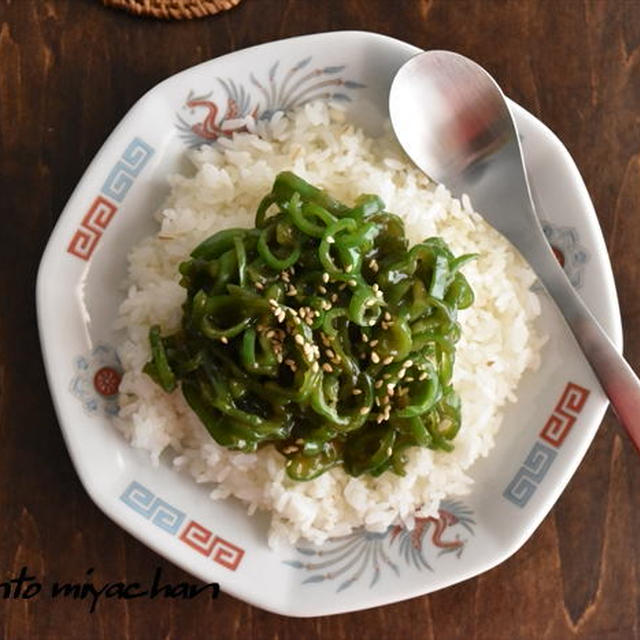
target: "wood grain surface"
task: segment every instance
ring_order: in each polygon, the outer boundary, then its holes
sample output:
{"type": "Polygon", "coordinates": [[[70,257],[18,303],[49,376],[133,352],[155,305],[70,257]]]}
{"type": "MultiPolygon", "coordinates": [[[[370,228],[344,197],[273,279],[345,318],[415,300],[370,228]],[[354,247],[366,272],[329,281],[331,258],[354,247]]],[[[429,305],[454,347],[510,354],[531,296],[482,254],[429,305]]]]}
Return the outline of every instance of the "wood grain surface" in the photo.
{"type": "MultiPolygon", "coordinates": [[[[238,8],[215,17],[182,24],[139,19],[104,7],[96,0],[0,0],[0,512],[0,576],[4,581],[26,565],[41,578],[81,580],[92,566],[95,582],[148,580],[158,565],[169,583],[192,579],[121,530],[96,508],[82,487],[66,452],[46,385],[36,327],[34,289],[37,265],[52,227],[81,174],[106,137],[137,98],[168,75],[220,54],[287,36],[336,29],[367,29],[398,37],[422,47],[452,49],[472,57],[493,73],[510,96],[538,116],[558,134],[575,158],[594,201],[614,267],[625,329],[626,355],[637,371],[640,361],[640,0],[245,0],[238,8]]],[[[554,639],[626,640],[639,637],[640,576],[640,461],[615,419],[609,413],[582,464],[555,508],[520,552],[494,570],[446,590],[391,606],[345,615],[303,621],[269,614],[222,594],[218,600],[168,601],[103,601],[94,614],[75,601],[0,600],[0,633],[3,639],[169,638],[378,640],[382,638],[423,639],[554,639]]]]}

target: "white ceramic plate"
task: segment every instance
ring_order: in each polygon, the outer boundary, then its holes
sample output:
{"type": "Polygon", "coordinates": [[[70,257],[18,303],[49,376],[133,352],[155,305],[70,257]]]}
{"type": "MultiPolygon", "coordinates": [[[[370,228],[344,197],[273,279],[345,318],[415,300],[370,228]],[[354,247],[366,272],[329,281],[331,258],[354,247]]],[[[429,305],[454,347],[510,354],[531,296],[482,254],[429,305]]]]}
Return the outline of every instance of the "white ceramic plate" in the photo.
{"type": "MultiPolygon", "coordinates": [[[[419,49],[385,36],[361,32],[333,32],[280,41],[229,54],[173,76],[152,89],[125,116],[90,165],[60,217],[42,259],[37,284],[38,320],[48,378],[63,434],[79,476],[95,503],[113,520],[157,552],[206,582],[220,582],[222,590],[265,609],[294,616],[330,614],[380,605],[424,594],[474,576],[503,561],[524,543],[554,504],[586,452],[608,404],[584,359],[551,303],[543,296],[542,328],[550,337],[540,370],[521,381],[518,404],[510,407],[494,452],[473,467],[474,490],[462,500],[443,503],[439,519],[421,519],[414,534],[394,528],[383,534],[360,534],[326,545],[321,553],[294,549],[279,556],[266,546],[267,516],[248,517],[237,501],[210,502],[205,489],[164,464],[154,469],[145,454],[130,447],[111,424],[119,375],[112,328],[123,292],[120,287],[126,273],[126,256],[131,246],[155,229],[151,215],[167,195],[166,176],[181,168],[186,145],[216,140],[231,97],[241,113],[264,114],[310,98],[327,97],[344,101],[353,120],[374,135],[387,115],[387,94],[394,72],[419,49]]],[[[533,190],[551,241],[576,287],[616,344],[621,345],[620,317],[610,265],[593,206],[575,164],[560,141],[535,118],[514,104],[533,190]]]]}

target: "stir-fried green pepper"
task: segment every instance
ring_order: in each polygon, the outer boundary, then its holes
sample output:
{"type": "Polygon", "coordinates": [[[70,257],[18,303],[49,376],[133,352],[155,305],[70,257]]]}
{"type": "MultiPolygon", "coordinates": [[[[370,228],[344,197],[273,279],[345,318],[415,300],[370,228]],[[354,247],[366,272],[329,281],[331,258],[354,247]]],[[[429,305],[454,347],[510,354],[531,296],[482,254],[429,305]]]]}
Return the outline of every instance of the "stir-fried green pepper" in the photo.
{"type": "Polygon", "coordinates": [[[254,229],[230,228],[209,237],[192,251],[190,259],[180,265],[181,284],[187,291],[181,331],[162,338],[158,326],[150,328],[151,359],[143,370],[168,393],[179,385],[189,405],[219,445],[248,452],[271,443],[287,458],[285,469],[293,480],[310,480],[339,464],[354,477],[366,473],[376,476],[387,470],[403,475],[408,447],[450,450],[461,423],[460,401],[451,385],[456,343],[461,335],[456,312],[473,304],[473,293],[460,268],[474,256],[455,257],[441,238],[429,238],[409,249],[401,219],[387,211],[378,195],[362,195],[351,209],[290,172],[282,172],[258,208],[254,229]]]}

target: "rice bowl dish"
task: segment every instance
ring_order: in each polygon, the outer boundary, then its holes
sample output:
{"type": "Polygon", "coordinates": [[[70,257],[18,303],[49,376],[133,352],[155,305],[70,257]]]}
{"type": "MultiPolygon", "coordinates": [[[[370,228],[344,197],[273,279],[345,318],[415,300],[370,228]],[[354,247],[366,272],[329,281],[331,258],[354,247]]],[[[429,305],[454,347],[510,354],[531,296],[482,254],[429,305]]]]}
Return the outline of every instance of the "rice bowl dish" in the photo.
{"type": "Polygon", "coordinates": [[[434,185],[407,161],[390,134],[373,140],[351,125],[340,109],[317,101],[289,114],[276,113],[269,122],[247,120],[237,125],[244,130],[190,153],[194,175],[171,177],[171,194],[164,209],[158,213],[159,232],[136,246],[130,253],[127,297],[121,306],[118,324],[124,335],[118,351],[125,373],[120,386],[120,408],[117,425],[133,446],[147,450],[156,464],[166,454],[175,468],[210,486],[212,499],[234,496],[246,503],[251,514],[258,508],[272,512],[270,544],[295,543],[301,537],[318,544],[362,526],[371,531],[381,531],[401,519],[409,528],[413,517],[435,515],[441,498],[467,493],[472,480],[467,472],[476,459],[489,454],[501,423],[503,406],[517,399],[517,385],[525,370],[537,368],[543,340],[533,325],[541,309],[536,295],[530,288],[536,277],[510,244],[473,212],[469,199],[454,200],[443,185],[434,185]],[[251,226],[256,208],[278,172],[289,169],[348,203],[364,192],[379,194],[390,210],[403,218],[407,235],[413,244],[430,235],[441,236],[456,253],[478,253],[479,258],[464,268],[477,297],[471,309],[459,313],[462,330],[454,371],[454,385],[462,400],[463,422],[452,453],[412,448],[404,477],[387,472],[377,478],[366,476],[353,478],[337,467],[309,482],[294,482],[285,475],[282,456],[270,445],[250,454],[231,451],[215,443],[177,391],[167,396],[141,371],[149,356],[148,335],[150,326],[158,324],[167,332],[178,329],[185,293],[178,283],[178,264],[208,235],[228,227],[251,226]]]}

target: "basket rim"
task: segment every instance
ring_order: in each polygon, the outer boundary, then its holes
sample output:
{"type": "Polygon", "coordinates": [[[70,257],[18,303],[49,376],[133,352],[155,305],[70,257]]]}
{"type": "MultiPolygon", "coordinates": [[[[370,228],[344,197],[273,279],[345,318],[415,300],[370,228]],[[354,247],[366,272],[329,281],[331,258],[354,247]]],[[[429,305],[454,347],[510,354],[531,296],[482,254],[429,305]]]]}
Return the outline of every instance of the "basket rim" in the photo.
{"type": "Polygon", "coordinates": [[[234,8],[243,0],[101,0],[105,6],[126,11],[135,15],[171,20],[178,20],[200,18],[213,15],[234,8]]]}

